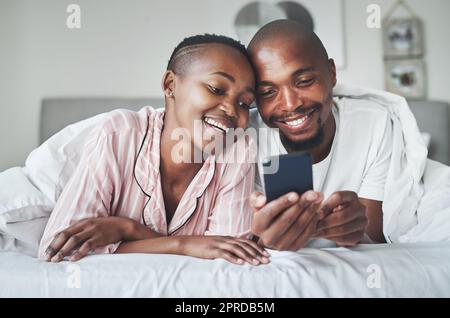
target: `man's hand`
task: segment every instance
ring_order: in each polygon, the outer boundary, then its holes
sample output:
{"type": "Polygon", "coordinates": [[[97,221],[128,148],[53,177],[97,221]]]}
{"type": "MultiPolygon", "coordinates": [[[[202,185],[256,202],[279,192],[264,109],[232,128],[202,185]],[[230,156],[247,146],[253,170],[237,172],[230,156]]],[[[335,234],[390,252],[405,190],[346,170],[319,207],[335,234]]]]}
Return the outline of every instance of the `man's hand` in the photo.
{"type": "Polygon", "coordinates": [[[98,247],[119,242],[123,240],[128,240],[133,231],[137,228],[135,225],[136,221],[130,219],[118,217],[100,217],[81,220],[73,224],[63,231],[57,234],[46,250],[46,261],[58,262],[62,260],[67,256],[71,256],[69,261],[76,261],[87,255],[91,251],[98,247]]]}
{"type": "Polygon", "coordinates": [[[340,191],[332,194],[323,204],[320,210],[320,220],[317,226],[317,231],[314,235],[314,237],[319,237],[331,240],[336,242],[338,246],[354,246],[360,242],[363,239],[368,222],[366,206],[361,203],[356,193],[348,191],[340,191]]]}
{"type": "Polygon", "coordinates": [[[278,250],[285,250],[296,251],[304,246],[315,232],[319,214],[318,214],[323,198],[323,194],[313,191],[309,191],[300,196],[296,193],[289,193],[266,204],[266,197],[258,192],[253,193],[250,199],[250,204],[254,212],[252,224],[252,233],[258,236],[262,244],[266,247],[278,250]]]}

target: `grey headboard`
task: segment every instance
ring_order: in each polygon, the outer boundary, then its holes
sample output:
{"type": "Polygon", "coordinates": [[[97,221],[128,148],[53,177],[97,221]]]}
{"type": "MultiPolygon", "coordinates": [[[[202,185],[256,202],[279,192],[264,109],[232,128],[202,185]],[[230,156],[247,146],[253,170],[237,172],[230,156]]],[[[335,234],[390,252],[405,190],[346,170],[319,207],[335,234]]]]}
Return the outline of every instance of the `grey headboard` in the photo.
{"type": "MultiPolygon", "coordinates": [[[[90,117],[94,115],[112,110],[118,108],[125,108],[133,110],[138,110],[142,107],[148,105],[155,107],[162,107],[164,103],[163,99],[157,98],[49,98],[42,101],[40,132],[40,139],[41,143],[64,127],[70,124],[90,117]]],[[[450,130],[449,126],[450,116],[450,110],[449,105],[445,103],[426,101],[422,102],[414,101],[409,101],[410,106],[417,119],[419,127],[422,132],[428,132],[431,136],[431,141],[429,157],[446,164],[450,164],[450,130]]]]}
{"type": "Polygon", "coordinates": [[[416,118],[419,128],[423,132],[428,132],[431,136],[431,140],[429,148],[429,157],[434,160],[450,165],[450,108],[449,104],[441,102],[423,101],[409,101],[410,107],[416,118]]]}
{"type": "Polygon", "coordinates": [[[42,100],[40,126],[40,143],[42,143],[54,134],[63,128],[68,125],[101,113],[107,112],[119,108],[123,108],[137,111],[145,106],[151,106],[155,108],[159,108],[164,106],[164,100],[160,98],[48,98],[42,100]]]}

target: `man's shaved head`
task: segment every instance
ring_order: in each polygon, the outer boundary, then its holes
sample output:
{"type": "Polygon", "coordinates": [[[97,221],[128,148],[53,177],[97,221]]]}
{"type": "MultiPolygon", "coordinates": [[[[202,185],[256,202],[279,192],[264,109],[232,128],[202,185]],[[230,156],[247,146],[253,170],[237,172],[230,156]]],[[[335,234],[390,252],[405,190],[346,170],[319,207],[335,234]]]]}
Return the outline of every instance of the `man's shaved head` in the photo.
{"type": "Polygon", "coordinates": [[[312,30],[297,22],[292,20],[277,20],[269,23],[262,27],[254,36],[248,46],[249,55],[254,55],[257,50],[265,46],[274,46],[278,41],[287,40],[292,43],[294,43],[300,47],[306,48],[324,59],[324,61],[328,61],[328,54],[322,42],[316,34],[312,30]]]}
{"type": "Polygon", "coordinates": [[[309,28],[293,20],[277,20],[262,27],[255,35],[248,46],[248,50],[257,74],[257,105],[261,117],[269,127],[279,128],[281,142],[289,152],[294,151],[311,151],[316,162],[320,161],[333,140],[335,124],[332,112],[333,98],[333,88],[336,84],[336,68],[333,60],[329,58],[326,50],[318,36],[309,28]]]}

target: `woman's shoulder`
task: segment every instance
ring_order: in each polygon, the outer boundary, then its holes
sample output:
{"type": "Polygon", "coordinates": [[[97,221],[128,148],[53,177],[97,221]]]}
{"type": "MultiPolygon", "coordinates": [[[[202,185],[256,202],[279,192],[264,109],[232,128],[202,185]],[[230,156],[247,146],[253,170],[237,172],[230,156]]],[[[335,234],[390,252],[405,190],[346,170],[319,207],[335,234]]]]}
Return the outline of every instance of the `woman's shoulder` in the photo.
{"type": "Polygon", "coordinates": [[[155,109],[149,106],[145,106],[138,111],[134,111],[127,109],[117,109],[112,111],[107,114],[99,125],[98,130],[104,135],[120,134],[124,133],[145,134],[150,127],[150,125],[153,125],[159,116],[162,120],[163,114],[163,109],[155,109]]]}

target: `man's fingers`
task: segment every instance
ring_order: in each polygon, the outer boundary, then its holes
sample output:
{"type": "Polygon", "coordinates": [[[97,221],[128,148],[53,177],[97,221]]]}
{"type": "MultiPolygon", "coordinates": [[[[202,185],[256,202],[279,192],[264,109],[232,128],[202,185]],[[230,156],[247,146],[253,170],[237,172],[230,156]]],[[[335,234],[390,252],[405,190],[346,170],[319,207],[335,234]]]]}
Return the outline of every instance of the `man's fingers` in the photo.
{"type": "Polygon", "coordinates": [[[311,217],[310,213],[306,213],[307,215],[302,217],[302,215],[309,211],[315,214],[319,207],[323,196],[321,193],[316,193],[312,191],[309,191],[302,195],[299,201],[295,204],[291,206],[276,218],[266,231],[265,236],[272,238],[268,243],[278,249],[286,249],[298,236],[304,225],[297,223],[300,222],[305,222],[305,227],[311,217]]]}
{"type": "Polygon", "coordinates": [[[321,214],[321,218],[323,218],[330,214],[333,210],[334,209],[341,205],[345,207],[347,205],[351,203],[356,199],[358,199],[356,193],[351,191],[340,191],[332,194],[328,199],[323,202],[321,209],[322,210],[321,214]]]}
{"type": "Polygon", "coordinates": [[[305,246],[305,245],[312,236],[315,231],[316,226],[315,223],[318,219],[320,217],[316,214],[311,221],[304,231],[298,236],[291,246],[291,251],[296,251],[300,249],[305,246]]]}
{"type": "Polygon", "coordinates": [[[338,238],[334,240],[338,246],[351,247],[355,246],[361,241],[364,236],[364,231],[357,231],[338,238]]]}
{"type": "Polygon", "coordinates": [[[319,193],[312,191],[308,191],[300,197],[297,193],[293,192],[288,193],[268,203],[263,207],[262,207],[258,213],[264,214],[266,216],[266,220],[268,224],[265,224],[266,226],[271,223],[277,217],[290,207],[294,206],[296,204],[300,201],[300,204],[303,205],[308,204],[317,200],[321,198],[319,193]]]}
{"type": "Polygon", "coordinates": [[[265,196],[260,192],[253,192],[250,197],[250,205],[254,210],[258,210],[262,207],[263,207],[267,200],[265,196]]]}
{"type": "Polygon", "coordinates": [[[318,232],[326,229],[338,227],[351,222],[359,218],[361,218],[361,215],[357,213],[353,213],[352,214],[353,210],[349,208],[344,209],[337,212],[334,212],[329,215],[324,219],[318,222],[317,229],[318,232]]]}
{"type": "Polygon", "coordinates": [[[304,208],[300,215],[298,216],[296,221],[286,230],[280,240],[276,243],[275,247],[280,250],[284,250],[286,249],[291,250],[296,248],[292,246],[297,239],[314,220],[314,228],[316,227],[316,223],[318,216],[317,212],[320,206],[321,202],[320,201],[306,206],[304,208]]]}
{"type": "Polygon", "coordinates": [[[316,232],[315,236],[333,240],[336,241],[339,237],[343,237],[347,235],[351,234],[355,232],[365,231],[365,228],[367,224],[367,220],[360,218],[356,218],[347,223],[323,229],[316,232]]]}

